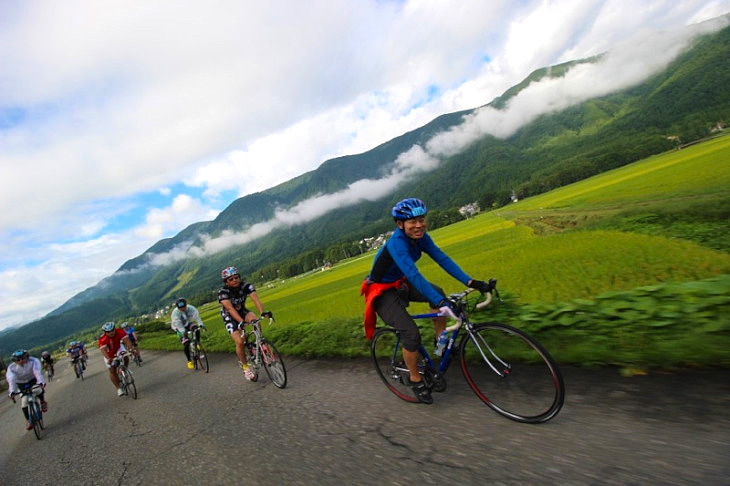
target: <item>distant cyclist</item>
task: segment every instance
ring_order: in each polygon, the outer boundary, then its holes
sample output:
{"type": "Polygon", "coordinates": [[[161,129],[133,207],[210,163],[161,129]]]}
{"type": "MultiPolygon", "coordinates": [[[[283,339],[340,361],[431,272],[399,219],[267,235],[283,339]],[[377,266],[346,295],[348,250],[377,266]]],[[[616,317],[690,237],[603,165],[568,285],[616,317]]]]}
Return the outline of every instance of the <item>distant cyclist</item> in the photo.
{"type": "MultiPolygon", "coordinates": [[[[454,278],[466,286],[485,292],[491,290],[488,283],[471,278],[435,244],[428,233],[426,220],[427,208],[422,199],[408,198],[397,203],[392,209],[391,213],[397,226],[393,234],[376,255],[370,274],[363,283],[361,290],[366,299],[365,320],[366,338],[371,339],[376,323],[376,313],[389,325],[401,332],[403,359],[410,373],[410,380],[415,394],[421,402],[429,404],[433,402],[430,391],[422,380],[417,367],[421,337],[417,325],[406,309],[410,301],[428,302],[434,312],[455,317],[452,305],[441,288],[425,279],[416,267],[416,261],[425,253],[454,278]]],[[[434,326],[437,337],[445,328],[445,317],[434,318],[434,326]]]]}
{"type": "Polygon", "coordinates": [[[41,361],[43,370],[49,370],[49,376],[53,376],[55,373],[53,356],[47,351],[43,351],[41,354],[41,361]]]}
{"type": "MultiPolygon", "coordinates": [[[[117,391],[118,396],[123,396],[124,392],[121,388],[115,366],[113,362],[114,358],[122,351],[128,350],[131,346],[126,332],[121,329],[116,328],[114,322],[107,322],[102,327],[103,332],[98,341],[99,348],[104,358],[105,364],[109,371],[109,376],[117,391]]],[[[128,364],[129,358],[125,354],[124,359],[125,365],[128,364]]]]}
{"type": "Polygon", "coordinates": [[[250,370],[246,360],[245,341],[245,335],[239,328],[239,323],[250,322],[258,316],[247,308],[244,303],[249,296],[256,307],[260,315],[272,317],[273,313],[265,311],[252,283],[243,282],[237,268],[232,266],[226,268],[220,273],[224,286],[219,290],[218,300],[221,304],[221,315],[230,336],[234,341],[236,346],[236,353],[241,364],[246,378],[251,381],[256,381],[256,375],[250,370]]]}
{"type": "Polygon", "coordinates": [[[187,331],[193,326],[197,324],[196,337],[199,341],[200,337],[200,329],[206,329],[200,317],[197,309],[193,305],[188,305],[186,299],[180,297],[176,302],[171,315],[171,327],[176,333],[181,342],[187,361],[187,366],[190,370],[194,368],[189,347],[189,340],[187,336],[187,331]]]}
{"type": "Polygon", "coordinates": [[[131,352],[137,357],[141,364],[142,360],[138,347],[139,340],[134,326],[128,324],[128,322],[123,322],[121,325],[122,330],[126,332],[132,346],[131,352]]]}
{"type": "Polygon", "coordinates": [[[88,354],[85,343],[81,341],[77,341],[76,343],[76,347],[77,347],[79,351],[79,355],[81,358],[83,366],[83,369],[86,370],[88,358],[88,354]]]}
{"type": "MultiPolygon", "coordinates": [[[[66,351],[68,356],[71,361],[72,368],[79,360],[82,364],[82,368],[84,371],[86,367],[83,359],[82,352],[82,348],[78,345],[77,341],[69,341],[69,347],[66,351]]],[[[77,379],[79,376],[77,373],[77,379]]]]}
{"type": "MultiPolygon", "coordinates": [[[[22,389],[28,389],[39,383],[44,389],[45,385],[41,371],[41,362],[36,358],[29,355],[28,351],[24,350],[18,350],[11,355],[12,363],[7,367],[6,374],[6,379],[10,397],[15,401],[14,394],[19,392],[22,389]]],[[[26,430],[30,430],[33,428],[29,421],[28,409],[27,406],[22,408],[23,413],[26,420],[26,430]]],[[[48,407],[43,390],[39,395],[41,402],[43,412],[47,412],[48,407]]]]}

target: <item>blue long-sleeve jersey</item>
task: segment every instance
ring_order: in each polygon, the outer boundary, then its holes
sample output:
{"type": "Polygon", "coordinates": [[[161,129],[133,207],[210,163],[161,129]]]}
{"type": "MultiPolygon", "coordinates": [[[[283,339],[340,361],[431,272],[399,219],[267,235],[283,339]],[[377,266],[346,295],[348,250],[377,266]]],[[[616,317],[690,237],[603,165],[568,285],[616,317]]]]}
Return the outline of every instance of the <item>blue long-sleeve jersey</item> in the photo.
{"type": "Polygon", "coordinates": [[[397,281],[403,277],[429,300],[432,307],[436,307],[443,298],[428,282],[421,274],[414,263],[425,253],[429,256],[450,275],[466,286],[471,279],[459,266],[438,247],[426,232],[421,239],[410,239],[401,228],[396,228],[394,233],[376,255],[369,277],[370,281],[381,283],[389,283],[397,281]]]}

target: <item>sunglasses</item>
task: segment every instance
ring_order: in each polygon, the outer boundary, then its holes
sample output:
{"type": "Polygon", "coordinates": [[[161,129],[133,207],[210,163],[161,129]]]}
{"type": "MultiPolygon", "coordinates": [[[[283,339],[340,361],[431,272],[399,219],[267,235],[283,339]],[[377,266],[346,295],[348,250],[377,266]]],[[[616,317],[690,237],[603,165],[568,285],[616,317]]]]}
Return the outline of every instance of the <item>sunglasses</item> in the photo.
{"type": "Polygon", "coordinates": [[[234,275],[227,278],[226,277],[226,281],[229,281],[239,279],[240,281],[240,275],[234,275]]]}

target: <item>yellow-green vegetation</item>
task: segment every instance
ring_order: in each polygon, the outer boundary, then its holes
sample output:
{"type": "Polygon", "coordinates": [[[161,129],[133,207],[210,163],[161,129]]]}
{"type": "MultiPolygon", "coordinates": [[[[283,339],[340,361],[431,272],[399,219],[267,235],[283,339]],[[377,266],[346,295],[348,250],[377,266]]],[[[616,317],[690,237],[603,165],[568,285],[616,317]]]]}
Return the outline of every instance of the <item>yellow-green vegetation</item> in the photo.
{"type": "MultiPolygon", "coordinates": [[[[493,305],[479,320],[496,319],[524,328],[541,340],[559,362],[589,365],[617,365],[630,369],[685,366],[730,366],[730,252],[727,235],[730,212],[730,137],[724,137],[635,163],[431,232],[436,242],[474,278],[496,277],[506,303],[493,305]]],[[[266,308],[274,311],[278,323],[263,330],[283,353],[307,356],[366,356],[368,350],[362,329],[363,301],[359,294],[361,281],[368,274],[374,251],[338,264],[334,268],[264,285],[257,290],[266,308]]],[[[233,344],[223,329],[216,301],[199,308],[209,332],[202,338],[209,351],[233,352],[233,344]]],[[[144,347],[180,350],[177,339],[165,323],[139,325],[144,347]]],[[[462,288],[425,256],[418,265],[426,277],[451,292],[462,288]]],[[[429,340],[433,333],[424,325],[424,337],[429,340]]],[[[419,313],[423,308],[414,303],[412,310],[419,313]]]]}

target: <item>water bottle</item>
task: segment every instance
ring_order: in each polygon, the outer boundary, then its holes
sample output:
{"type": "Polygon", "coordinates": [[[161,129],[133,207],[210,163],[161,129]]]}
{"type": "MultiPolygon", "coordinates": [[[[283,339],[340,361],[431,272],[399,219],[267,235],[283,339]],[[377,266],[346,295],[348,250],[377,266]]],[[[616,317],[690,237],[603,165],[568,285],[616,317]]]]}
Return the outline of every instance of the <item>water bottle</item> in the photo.
{"type": "Polygon", "coordinates": [[[443,331],[440,335],[438,339],[435,352],[436,356],[441,356],[447,344],[449,339],[448,336],[448,331],[443,331]]]}

